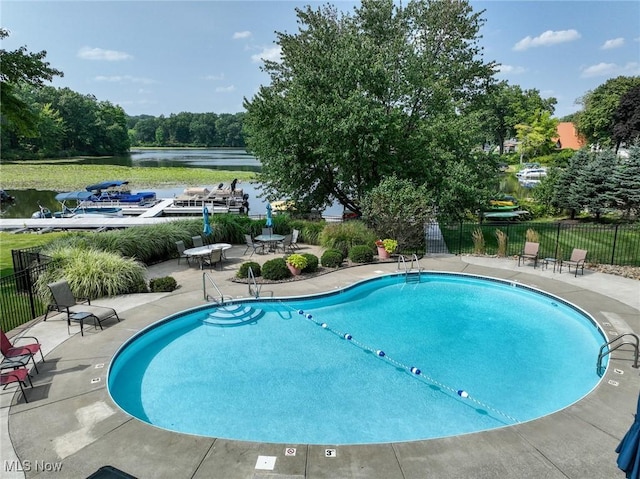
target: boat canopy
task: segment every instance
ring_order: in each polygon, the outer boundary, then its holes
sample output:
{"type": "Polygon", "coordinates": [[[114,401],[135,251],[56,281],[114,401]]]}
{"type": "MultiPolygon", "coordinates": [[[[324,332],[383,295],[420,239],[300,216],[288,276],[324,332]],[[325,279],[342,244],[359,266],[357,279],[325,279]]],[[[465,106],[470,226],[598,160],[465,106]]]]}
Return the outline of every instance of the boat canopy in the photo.
{"type": "Polygon", "coordinates": [[[87,200],[93,197],[93,193],[86,191],[76,191],[72,192],[59,193],[55,197],[55,199],[60,202],[67,201],[67,200],[82,201],[87,200]]]}
{"type": "Polygon", "coordinates": [[[86,187],[86,191],[94,191],[117,187],[128,184],[130,182],[126,181],[114,180],[116,181],[107,181],[96,184],[90,185],[86,187]]]}

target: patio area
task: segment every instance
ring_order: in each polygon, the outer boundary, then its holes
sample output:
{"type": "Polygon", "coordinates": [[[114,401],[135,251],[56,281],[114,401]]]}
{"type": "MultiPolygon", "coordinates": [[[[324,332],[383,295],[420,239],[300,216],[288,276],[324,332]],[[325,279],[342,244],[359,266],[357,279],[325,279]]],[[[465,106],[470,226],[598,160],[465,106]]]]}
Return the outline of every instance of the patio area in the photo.
{"type": "MultiPolygon", "coordinates": [[[[146,326],[169,315],[204,303],[202,270],[175,259],[149,268],[149,278],[171,275],[176,279],[180,288],[170,293],[148,293],[97,300],[94,304],[115,307],[122,320],[103,322],[104,331],[85,324],[83,337],[77,324],[67,333],[66,317],[60,315],[32,324],[28,332],[42,342],[46,362],[37,364],[41,373],[32,375],[34,387],[26,389],[28,404],[12,386],[0,393],[0,452],[3,459],[2,478],[38,477],[84,478],[108,464],[139,478],[288,478],[365,478],[370,479],[473,478],[624,478],[624,473],[617,468],[615,448],[633,421],[640,385],[640,370],[632,368],[633,354],[628,348],[615,352],[605,375],[590,395],[561,411],[533,421],[491,431],[425,441],[353,446],[257,443],[186,435],[159,429],[126,415],[112,402],[106,387],[106,375],[110,360],[121,344],[146,326]]],[[[640,333],[640,281],[588,271],[582,276],[524,265],[517,267],[518,259],[447,255],[422,258],[422,270],[461,272],[517,281],[552,293],[589,312],[610,338],[628,332],[640,333]]],[[[262,296],[291,296],[329,291],[375,276],[397,271],[395,261],[345,268],[309,279],[262,285],[262,296]]],[[[230,280],[243,262],[250,260],[262,263],[279,255],[244,254],[246,246],[237,245],[227,251],[223,269],[205,270],[224,294],[234,298],[249,297],[248,285],[230,280]]],[[[301,251],[321,255],[320,248],[303,244],[301,251]]]]}

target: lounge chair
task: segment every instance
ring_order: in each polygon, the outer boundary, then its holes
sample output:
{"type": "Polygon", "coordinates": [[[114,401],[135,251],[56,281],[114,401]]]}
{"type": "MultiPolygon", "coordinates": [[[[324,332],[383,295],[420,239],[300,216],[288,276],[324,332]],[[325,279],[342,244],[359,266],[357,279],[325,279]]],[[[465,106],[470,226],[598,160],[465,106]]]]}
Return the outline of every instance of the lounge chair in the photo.
{"type": "Polygon", "coordinates": [[[253,250],[250,256],[252,256],[259,248],[264,254],[264,250],[265,244],[261,242],[257,242],[252,239],[250,235],[246,234],[244,236],[245,238],[246,248],[244,253],[242,254],[246,254],[251,248],[253,250]]]}
{"type": "Polygon", "coordinates": [[[74,296],[67,281],[61,280],[54,283],[48,284],[54,299],[56,310],[60,312],[67,312],[67,324],[70,325],[73,313],[89,313],[97,318],[99,323],[107,319],[115,317],[119,323],[120,319],[114,308],[91,305],[89,298],[80,298],[83,300],[79,302],[74,296]]]}
{"type": "Polygon", "coordinates": [[[204,245],[202,237],[199,235],[197,236],[193,236],[192,238],[193,246],[196,247],[203,247],[204,245]]]}
{"type": "Polygon", "coordinates": [[[577,273],[578,269],[581,269],[581,274],[584,275],[584,268],[587,254],[587,250],[573,248],[571,256],[569,260],[562,260],[560,263],[560,273],[562,273],[562,268],[565,264],[569,269],[570,273],[572,265],[575,269],[575,273],[574,276],[577,277],[577,273]]]}
{"type": "Polygon", "coordinates": [[[175,242],[179,255],[178,260],[178,264],[180,264],[180,260],[182,259],[186,259],[188,265],[190,266],[190,259],[188,255],[184,254],[184,252],[186,249],[184,242],[180,240],[175,242]]]}
{"type": "Polygon", "coordinates": [[[32,343],[20,345],[11,342],[3,330],[0,330],[0,349],[5,359],[3,360],[2,369],[14,368],[27,365],[29,358],[33,362],[36,373],[38,371],[34,356],[38,352],[40,352],[43,363],[44,361],[44,357],[42,352],[41,345],[36,337],[30,336],[23,336],[16,339],[16,342],[20,340],[35,340],[32,343]]]}
{"type": "Polygon", "coordinates": [[[538,259],[539,251],[539,243],[535,242],[525,242],[524,248],[521,254],[518,255],[518,266],[520,266],[521,261],[527,260],[534,260],[534,268],[536,268],[538,259]]]}
{"type": "Polygon", "coordinates": [[[15,369],[10,371],[0,373],[0,386],[6,386],[12,383],[17,382],[20,387],[23,397],[28,404],[28,402],[23,385],[26,386],[26,380],[28,379],[30,386],[33,387],[30,377],[26,368],[22,367],[22,368],[15,369]]]}

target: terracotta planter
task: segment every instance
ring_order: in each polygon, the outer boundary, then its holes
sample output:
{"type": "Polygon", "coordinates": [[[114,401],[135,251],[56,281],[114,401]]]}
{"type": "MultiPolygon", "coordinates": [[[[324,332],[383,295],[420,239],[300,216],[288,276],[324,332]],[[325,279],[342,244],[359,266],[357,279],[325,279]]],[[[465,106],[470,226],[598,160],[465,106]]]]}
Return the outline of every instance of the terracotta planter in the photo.
{"type": "Polygon", "coordinates": [[[379,259],[387,259],[390,257],[390,253],[388,253],[384,247],[377,247],[379,259]]]}
{"type": "Polygon", "coordinates": [[[292,265],[288,263],[287,262],[287,266],[292,274],[292,275],[296,276],[301,274],[301,269],[299,268],[297,268],[292,265]]]}

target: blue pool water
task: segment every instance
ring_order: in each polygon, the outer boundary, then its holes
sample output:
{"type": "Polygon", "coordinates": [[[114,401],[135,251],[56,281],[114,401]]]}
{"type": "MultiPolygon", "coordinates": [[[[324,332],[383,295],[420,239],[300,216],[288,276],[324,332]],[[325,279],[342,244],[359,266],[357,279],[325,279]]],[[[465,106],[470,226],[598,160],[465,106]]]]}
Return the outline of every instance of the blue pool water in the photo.
{"type": "Polygon", "coordinates": [[[138,334],[118,351],[109,370],[109,390],[115,402],[125,411],[143,421],[168,430],[220,438],[294,444],[358,444],[406,441],[450,436],[506,426],[534,419],[564,408],[588,394],[600,380],[594,365],[604,337],[585,313],[555,297],[508,283],[473,276],[424,273],[420,284],[406,284],[403,275],[383,276],[325,296],[249,301],[242,304],[261,316],[237,325],[219,326],[227,320],[211,320],[209,313],[219,314],[213,306],[189,310],[162,320],[138,334]]]}

